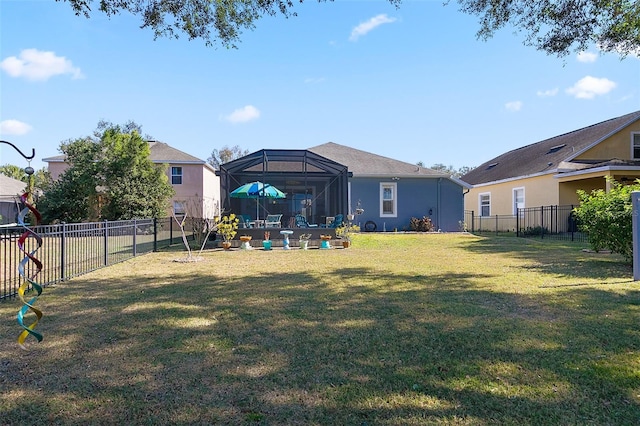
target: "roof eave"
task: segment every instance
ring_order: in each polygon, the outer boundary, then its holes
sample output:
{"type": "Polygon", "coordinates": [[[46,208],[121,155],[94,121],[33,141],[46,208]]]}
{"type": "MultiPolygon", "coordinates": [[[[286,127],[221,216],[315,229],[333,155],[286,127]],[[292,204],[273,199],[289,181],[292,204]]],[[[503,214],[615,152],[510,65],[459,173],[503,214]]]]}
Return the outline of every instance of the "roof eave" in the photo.
{"type": "Polygon", "coordinates": [[[557,169],[553,169],[542,172],[532,174],[513,177],[492,181],[475,184],[472,184],[472,188],[484,187],[486,186],[505,183],[526,179],[533,178],[550,174],[557,172],[557,169]]]}
{"type": "Polygon", "coordinates": [[[570,177],[584,175],[594,173],[598,173],[610,171],[636,171],[640,172],[640,166],[600,166],[602,167],[589,168],[568,172],[564,172],[554,175],[554,178],[570,177]]]}

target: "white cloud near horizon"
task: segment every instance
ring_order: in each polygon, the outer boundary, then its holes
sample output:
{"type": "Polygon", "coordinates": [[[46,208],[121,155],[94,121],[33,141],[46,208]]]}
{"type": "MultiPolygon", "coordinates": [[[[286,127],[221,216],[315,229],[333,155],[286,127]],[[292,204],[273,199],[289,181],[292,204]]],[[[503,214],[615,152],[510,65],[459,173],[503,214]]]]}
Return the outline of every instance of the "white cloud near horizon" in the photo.
{"type": "Polygon", "coordinates": [[[576,59],[580,62],[585,63],[591,63],[596,62],[597,58],[598,60],[598,56],[596,53],[584,51],[580,51],[577,55],[576,59]]]}
{"type": "Polygon", "coordinates": [[[367,21],[359,24],[353,29],[349,38],[350,41],[356,41],[360,37],[365,35],[374,29],[384,24],[391,23],[395,22],[398,19],[389,17],[385,14],[380,14],[371,18],[367,21]]]}
{"type": "Polygon", "coordinates": [[[222,117],[224,120],[234,124],[248,122],[259,118],[261,113],[257,108],[251,105],[248,105],[241,108],[235,110],[230,114],[222,117]]]}
{"type": "Polygon", "coordinates": [[[23,135],[31,131],[32,127],[26,123],[13,119],[7,119],[9,120],[4,120],[0,122],[0,134],[5,135],[23,135]]]}
{"type": "Polygon", "coordinates": [[[540,90],[536,92],[537,96],[542,97],[549,97],[556,96],[559,91],[559,89],[557,88],[552,88],[554,89],[543,90],[545,91],[540,90]]]}
{"type": "Polygon", "coordinates": [[[505,104],[505,108],[509,111],[515,112],[520,111],[523,105],[523,102],[521,101],[510,101],[512,102],[508,102],[505,104]]]}
{"type": "Polygon", "coordinates": [[[614,89],[617,85],[616,83],[606,78],[598,78],[590,76],[586,76],[578,81],[571,87],[566,89],[566,93],[573,96],[578,99],[592,99],[596,96],[607,94],[614,89]]]}
{"type": "Polygon", "coordinates": [[[23,77],[31,81],[45,81],[54,76],[67,74],[71,75],[72,79],[79,79],[84,78],[80,68],[74,67],[71,61],[62,56],[56,56],[55,52],[47,51],[42,51],[35,49],[25,49],[20,52],[19,57],[13,56],[8,57],[0,62],[0,68],[12,77],[23,77]]]}

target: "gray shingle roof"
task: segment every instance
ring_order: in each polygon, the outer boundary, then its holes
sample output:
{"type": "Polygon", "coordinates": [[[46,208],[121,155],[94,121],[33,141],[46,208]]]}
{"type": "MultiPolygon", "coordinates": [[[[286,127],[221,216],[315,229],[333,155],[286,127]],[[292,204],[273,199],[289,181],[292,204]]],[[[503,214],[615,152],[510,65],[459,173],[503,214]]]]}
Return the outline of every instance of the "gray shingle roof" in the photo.
{"type": "Polygon", "coordinates": [[[449,175],[438,171],[367,152],[331,142],[330,142],[307,149],[310,151],[334,161],[347,166],[349,170],[355,176],[390,176],[407,177],[411,176],[432,177],[449,177],[449,175]]]}
{"type": "MultiPolygon", "coordinates": [[[[203,160],[179,150],[165,143],[157,141],[148,141],[150,149],[150,158],[153,162],[158,163],[187,164],[203,164],[212,169],[214,168],[203,160]]],[[[66,159],[64,155],[59,155],[42,159],[46,162],[62,162],[66,159]]]]}
{"type": "Polygon", "coordinates": [[[0,173],[0,198],[12,198],[21,193],[25,190],[26,186],[24,182],[6,176],[0,173]]]}
{"type": "MultiPolygon", "coordinates": [[[[640,110],[632,113],[583,128],[510,151],[488,161],[461,177],[462,180],[473,185],[538,174],[557,172],[561,162],[563,167],[571,168],[571,160],[584,151],[596,145],[614,133],[619,131],[640,119],[640,110]]],[[[594,163],[603,163],[613,159],[603,159],[594,163]]],[[[584,167],[583,163],[580,168],[584,167]]]]}

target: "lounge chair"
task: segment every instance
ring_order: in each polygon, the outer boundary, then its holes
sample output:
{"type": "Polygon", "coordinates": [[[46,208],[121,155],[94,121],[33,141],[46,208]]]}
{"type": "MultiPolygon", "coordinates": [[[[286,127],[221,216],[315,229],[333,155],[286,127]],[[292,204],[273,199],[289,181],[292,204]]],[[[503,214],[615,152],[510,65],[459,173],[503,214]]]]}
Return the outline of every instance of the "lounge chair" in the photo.
{"type": "Polygon", "coordinates": [[[296,214],[295,219],[295,224],[297,228],[313,228],[318,227],[318,224],[309,224],[305,217],[301,214],[296,214]]]}
{"type": "Polygon", "coordinates": [[[239,228],[251,228],[252,226],[252,220],[250,216],[248,215],[236,215],[239,219],[239,228]]]}
{"type": "Polygon", "coordinates": [[[333,222],[330,223],[328,227],[331,228],[335,228],[339,227],[343,225],[343,214],[339,214],[337,215],[336,215],[333,221],[333,222]]]}
{"type": "Polygon", "coordinates": [[[268,215],[265,219],[265,227],[272,227],[281,228],[281,219],[283,215],[281,214],[277,214],[275,215],[268,215]]]}

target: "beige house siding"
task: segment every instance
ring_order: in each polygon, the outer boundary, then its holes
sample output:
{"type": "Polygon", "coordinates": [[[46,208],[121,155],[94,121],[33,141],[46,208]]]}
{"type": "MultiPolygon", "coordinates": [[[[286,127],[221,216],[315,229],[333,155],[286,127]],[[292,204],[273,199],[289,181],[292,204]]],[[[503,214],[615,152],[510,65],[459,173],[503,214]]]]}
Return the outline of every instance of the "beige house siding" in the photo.
{"type": "MultiPolygon", "coordinates": [[[[173,207],[175,201],[182,204],[187,214],[192,217],[206,217],[211,218],[219,214],[219,199],[220,201],[219,179],[212,168],[198,164],[169,164],[167,171],[167,175],[171,184],[172,176],[172,167],[182,167],[182,184],[172,184],[175,194],[171,201],[173,207]]],[[[168,214],[172,214],[171,208],[168,214]]]]}
{"type": "Polygon", "coordinates": [[[475,211],[475,215],[480,215],[480,194],[490,193],[491,209],[490,215],[513,215],[515,202],[514,197],[514,190],[520,188],[524,188],[524,207],[535,207],[545,205],[554,205],[558,204],[557,190],[558,182],[554,179],[552,173],[539,176],[511,180],[499,183],[474,186],[465,196],[465,210],[475,211]]]}
{"type": "Polygon", "coordinates": [[[58,180],[61,174],[68,168],[68,164],[66,162],[60,161],[49,161],[48,164],[48,172],[50,173],[52,180],[58,180]]]}
{"type": "Polygon", "coordinates": [[[616,158],[619,159],[628,160],[632,159],[632,133],[636,132],[640,132],[640,122],[633,124],[609,137],[595,146],[582,153],[575,158],[576,161],[583,160],[599,160],[616,158]]]}
{"type": "Polygon", "coordinates": [[[490,194],[491,204],[491,215],[514,215],[514,205],[513,190],[520,187],[524,189],[524,208],[557,205],[579,205],[577,190],[589,192],[595,189],[609,190],[610,185],[605,178],[609,177],[621,183],[631,183],[640,177],[640,158],[633,158],[633,134],[640,134],[639,111],[628,115],[610,120],[515,150],[495,158],[478,167],[479,174],[472,171],[469,175],[469,179],[476,179],[476,183],[465,197],[465,210],[474,211],[476,216],[480,215],[479,194],[490,194]],[[515,176],[510,167],[520,171],[528,170],[529,175],[515,176]],[[503,174],[492,172],[492,166],[497,166],[507,171],[503,174]],[[536,168],[548,165],[549,169],[537,175],[536,168]],[[556,157],[547,157],[557,152],[561,153],[556,157]],[[490,175],[491,181],[482,181],[490,175]],[[615,123],[609,127],[609,122],[615,123]]]}
{"type": "Polygon", "coordinates": [[[579,199],[577,193],[579,189],[589,192],[594,189],[605,189],[606,180],[599,174],[594,176],[583,178],[579,180],[565,180],[568,178],[559,178],[559,205],[579,205],[579,199]]]}

